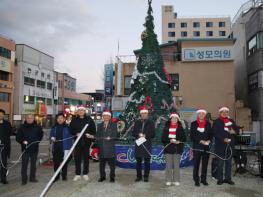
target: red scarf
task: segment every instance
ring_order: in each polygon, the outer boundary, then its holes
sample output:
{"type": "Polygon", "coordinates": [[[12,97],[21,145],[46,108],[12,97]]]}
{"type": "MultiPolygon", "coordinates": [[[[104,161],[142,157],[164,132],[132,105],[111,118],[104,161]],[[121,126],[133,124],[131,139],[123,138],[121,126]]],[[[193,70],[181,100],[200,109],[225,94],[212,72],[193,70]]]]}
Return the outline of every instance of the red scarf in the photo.
{"type": "Polygon", "coordinates": [[[167,136],[171,139],[176,139],[176,132],[178,125],[177,123],[170,123],[169,132],[169,136],[167,136]]]}
{"type": "Polygon", "coordinates": [[[224,129],[225,131],[229,131],[231,127],[232,123],[229,119],[230,118],[226,117],[225,118],[221,116],[220,115],[220,119],[224,122],[224,129]]]}
{"type": "Polygon", "coordinates": [[[201,132],[204,132],[206,123],[206,119],[204,119],[201,121],[198,117],[197,119],[198,126],[197,130],[201,132]]]}

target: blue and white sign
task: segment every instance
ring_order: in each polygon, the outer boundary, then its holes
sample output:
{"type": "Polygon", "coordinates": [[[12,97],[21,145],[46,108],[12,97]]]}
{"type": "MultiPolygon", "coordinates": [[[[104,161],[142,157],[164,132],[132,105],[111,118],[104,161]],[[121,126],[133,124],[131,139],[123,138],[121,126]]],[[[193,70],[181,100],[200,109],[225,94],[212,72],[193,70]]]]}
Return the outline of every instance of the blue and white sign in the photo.
{"type": "Polygon", "coordinates": [[[218,47],[204,47],[186,48],[182,48],[182,61],[226,61],[233,60],[233,51],[232,46],[223,46],[225,47],[220,46],[218,47]]]}
{"type": "Polygon", "coordinates": [[[113,94],[113,64],[105,64],[105,86],[104,84],[105,92],[105,96],[112,96],[113,94]]]}

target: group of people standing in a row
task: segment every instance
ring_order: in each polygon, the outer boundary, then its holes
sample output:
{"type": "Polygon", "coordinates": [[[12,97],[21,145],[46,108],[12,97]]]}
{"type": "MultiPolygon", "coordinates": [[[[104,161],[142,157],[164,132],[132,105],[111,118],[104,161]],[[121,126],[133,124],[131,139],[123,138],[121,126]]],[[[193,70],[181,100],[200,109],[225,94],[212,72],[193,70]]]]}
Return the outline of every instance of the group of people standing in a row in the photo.
{"type": "MultiPolygon", "coordinates": [[[[105,110],[102,115],[103,121],[97,127],[97,133],[95,124],[92,118],[86,115],[86,111],[84,107],[80,106],[77,111],[77,117],[72,120],[68,126],[63,114],[56,115],[56,123],[50,132],[50,139],[52,143],[52,151],[53,155],[54,171],[58,169],[60,165],[66,157],[74,142],[80,134],[85,125],[89,124],[80,139],[74,150],[75,174],[73,181],[77,181],[83,179],[88,182],[90,151],[91,146],[95,141],[98,147],[100,177],[97,182],[102,182],[106,180],[105,166],[108,162],[110,169],[110,182],[115,182],[115,143],[117,136],[117,124],[111,120],[111,114],[109,110],[105,110]]],[[[215,120],[212,127],[210,122],[206,120],[206,110],[203,109],[197,110],[197,119],[191,123],[191,138],[193,142],[194,161],[193,178],[196,186],[200,186],[200,183],[207,186],[207,169],[209,157],[208,151],[213,139],[215,139],[215,153],[222,158],[226,158],[227,150],[229,146],[233,148],[234,143],[233,138],[238,131],[234,121],[228,117],[229,110],[226,106],[219,109],[219,118],[215,120]],[[199,176],[199,166],[202,161],[201,180],[199,176]]],[[[170,118],[165,124],[163,131],[162,138],[166,163],[166,186],[175,185],[180,186],[180,161],[186,139],[186,135],[182,126],[180,118],[177,113],[171,113],[170,118]]],[[[136,139],[135,144],[136,171],[137,173],[136,182],[142,181],[149,182],[152,142],[152,140],[155,136],[155,129],[154,122],[149,119],[149,112],[144,106],[140,108],[140,118],[134,124],[132,135],[136,139]],[[143,163],[144,161],[144,174],[142,173],[143,163]]],[[[42,129],[35,121],[33,115],[30,114],[26,116],[25,122],[18,130],[16,137],[17,142],[21,144],[22,150],[22,166],[21,171],[22,181],[22,185],[27,184],[28,179],[27,170],[30,159],[30,171],[29,182],[37,182],[36,175],[36,166],[39,149],[39,143],[43,137],[43,133],[42,129]]],[[[10,155],[10,136],[12,131],[10,123],[4,119],[5,112],[0,109],[0,130],[1,166],[1,183],[7,184],[6,176],[7,166],[7,159],[10,155]]],[[[225,183],[233,185],[234,183],[231,178],[231,170],[232,156],[228,154],[228,159],[219,159],[217,174],[218,185],[225,183]],[[223,168],[225,164],[225,173],[223,173],[223,168]]],[[[67,180],[67,164],[62,169],[62,180],[67,180]]],[[[55,181],[59,180],[60,174],[56,177],[55,181]]]]}

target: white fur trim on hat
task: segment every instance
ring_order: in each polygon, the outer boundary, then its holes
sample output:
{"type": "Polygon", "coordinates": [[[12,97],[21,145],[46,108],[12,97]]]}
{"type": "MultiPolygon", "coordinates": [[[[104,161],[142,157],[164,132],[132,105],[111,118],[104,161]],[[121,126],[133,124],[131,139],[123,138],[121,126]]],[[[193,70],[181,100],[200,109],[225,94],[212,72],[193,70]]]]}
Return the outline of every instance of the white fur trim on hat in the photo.
{"type": "Polygon", "coordinates": [[[207,114],[207,111],[203,109],[200,109],[196,111],[197,115],[199,113],[203,113],[207,114]]]}
{"type": "Polygon", "coordinates": [[[105,115],[111,116],[111,113],[109,112],[104,112],[102,113],[103,117],[105,115]]]}
{"type": "Polygon", "coordinates": [[[146,109],[142,109],[144,110],[140,110],[140,114],[143,113],[148,113],[148,110],[146,109]]]}
{"type": "Polygon", "coordinates": [[[178,119],[179,121],[180,119],[180,118],[178,114],[174,113],[173,112],[170,116],[170,118],[174,117],[178,119]]]}
{"type": "Polygon", "coordinates": [[[86,108],[82,106],[81,106],[76,109],[78,110],[86,110],[86,108]]]}
{"type": "Polygon", "coordinates": [[[229,113],[229,108],[225,107],[221,107],[219,110],[219,112],[226,111],[228,111],[229,113]]]}

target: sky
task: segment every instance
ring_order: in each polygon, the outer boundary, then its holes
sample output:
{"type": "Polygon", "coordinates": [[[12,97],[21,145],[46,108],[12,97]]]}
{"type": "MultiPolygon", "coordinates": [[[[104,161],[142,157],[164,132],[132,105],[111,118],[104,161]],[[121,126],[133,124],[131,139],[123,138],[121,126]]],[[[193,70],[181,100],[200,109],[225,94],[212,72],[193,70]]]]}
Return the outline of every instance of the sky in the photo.
{"type": "MultiPolygon", "coordinates": [[[[82,92],[93,92],[97,89],[103,89],[103,72],[104,64],[114,62],[118,53],[118,41],[119,43],[119,55],[133,55],[133,50],[141,47],[140,35],[144,29],[143,25],[147,10],[147,0],[0,0],[0,34],[13,39],[18,44],[27,44],[52,56],[55,58],[55,70],[68,73],[77,79],[77,91],[82,92]]],[[[196,16],[229,16],[233,18],[242,4],[248,0],[153,0],[152,4],[154,13],[155,23],[155,30],[161,44],[161,5],[173,5],[178,17],[183,16],[195,17],[196,16]]]]}

